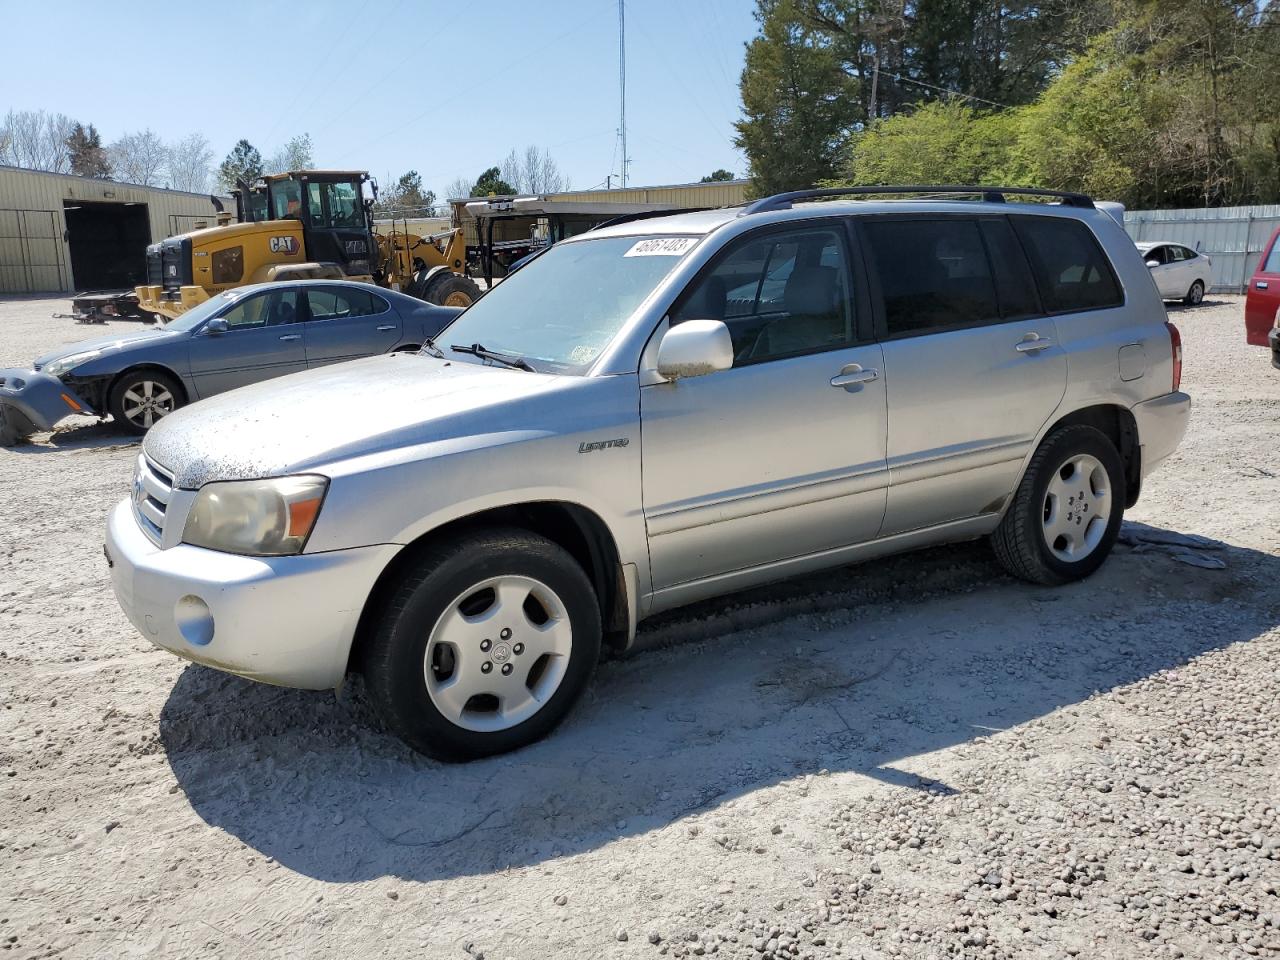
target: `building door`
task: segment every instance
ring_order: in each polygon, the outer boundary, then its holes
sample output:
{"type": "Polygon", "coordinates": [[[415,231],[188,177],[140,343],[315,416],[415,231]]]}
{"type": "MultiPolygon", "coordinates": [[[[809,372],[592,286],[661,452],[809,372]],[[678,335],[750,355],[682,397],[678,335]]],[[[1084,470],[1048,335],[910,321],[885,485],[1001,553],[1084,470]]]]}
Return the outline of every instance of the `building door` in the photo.
{"type": "Polygon", "coordinates": [[[80,291],[123,290],[145,282],[145,252],[151,238],[147,203],[64,201],[64,213],[74,286],[80,291]]]}

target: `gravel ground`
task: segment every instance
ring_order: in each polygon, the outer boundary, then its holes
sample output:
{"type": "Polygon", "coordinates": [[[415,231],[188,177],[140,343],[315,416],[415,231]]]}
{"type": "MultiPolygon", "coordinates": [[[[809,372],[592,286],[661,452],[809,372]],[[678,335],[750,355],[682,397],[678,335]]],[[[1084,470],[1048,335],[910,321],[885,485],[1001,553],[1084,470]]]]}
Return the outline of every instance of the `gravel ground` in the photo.
{"type": "MultiPolygon", "coordinates": [[[[87,419],[0,454],[0,942],[12,956],[364,956],[534,960],[547,957],[1195,957],[1280,956],[1280,523],[1280,378],[1262,350],[1243,345],[1241,300],[1222,296],[1198,309],[1172,311],[1186,342],[1185,388],[1196,398],[1191,430],[1179,453],[1149,482],[1121,547],[1093,579],[1061,589],[1032,588],[1001,575],[981,543],[949,547],[818,575],[668,615],[644,627],[642,654],[606,664],[570,722],[548,741],[507,757],[446,767],[413,755],[374,725],[357,685],[342,698],[258,686],[159,654],[131,630],[112,598],[100,552],[105,512],[126,490],[137,444],[87,419]],[[1173,532],[1201,537],[1189,548],[1159,543],[1173,532]]],[[[0,367],[102,330],[47,318],[66,300],[0,301],[0,367]]]]}

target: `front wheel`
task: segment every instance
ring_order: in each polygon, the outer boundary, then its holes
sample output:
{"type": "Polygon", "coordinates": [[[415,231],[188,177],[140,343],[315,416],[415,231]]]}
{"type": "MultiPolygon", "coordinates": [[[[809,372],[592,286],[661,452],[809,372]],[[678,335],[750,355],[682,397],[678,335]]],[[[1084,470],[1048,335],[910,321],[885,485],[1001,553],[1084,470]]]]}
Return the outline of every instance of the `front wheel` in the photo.
{"type": "Polygon", "coordinates": [[[1194,306],[1199,305],[1203,301],[1205,293],[1205,287],[1203,281],[1195,280],[1183,301],[1185,305],[1194,306]]]}
{"type": "Polygon", "coordinates": [[[991,539],[998,560],[1014,576],[1036,583],[1050,585],[1060,584],[1087,577],[1099,568],[1115,543],[1123,516],[1125,491],[1123,462],[1110,439],[1094,427],[1075,424],[1055,431],[1046,439],[1035,453],[1006,513],[991,539]]]}
{"type": "Polygon", "coordinates": [[[482,295],[478,285],[467,276],[445,272],[440,272],[433,277],[426,284],[420,297],[430,303],[453,307],[468,307],[482,295]]]}
{"type": "Polygon", "coordinates": [[[108,407],[113,419],[120,427],[128,432],[139,435],[146,433],[155,423],[183,405],[183,395],[180,385],[170,376],[155,370],[144,369],[125,373],[112,387],[108,397],[108,407]]]}
{"type": "Polygon", "coordinates": [[[441,760],[466,760],[513,750],[542,738],[562,720],[585,687],[599,658],[602,625],[595,593],[584,571],[562,547],[533,533],[512,529],[480,532],[432,547],[403,574],[375,628],[363,661],[370,698],[387,725],[413,748],[441,760]]]}

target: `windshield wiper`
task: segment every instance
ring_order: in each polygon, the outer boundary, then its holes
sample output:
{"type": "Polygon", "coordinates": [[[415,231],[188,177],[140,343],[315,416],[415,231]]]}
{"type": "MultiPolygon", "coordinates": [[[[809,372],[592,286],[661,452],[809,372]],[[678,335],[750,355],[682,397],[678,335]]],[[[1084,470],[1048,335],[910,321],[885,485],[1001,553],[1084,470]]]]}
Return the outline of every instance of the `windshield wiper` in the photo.
{"type": "Polygon", "coordinates": [[[479,358],[491,360],[512,368],[533,372],[538,372],[526,359],[516,356],[511,356],[488,350],[478,342],[468,346],[455,344],[449,348],[456,352],[470,354],[479,358]]]}

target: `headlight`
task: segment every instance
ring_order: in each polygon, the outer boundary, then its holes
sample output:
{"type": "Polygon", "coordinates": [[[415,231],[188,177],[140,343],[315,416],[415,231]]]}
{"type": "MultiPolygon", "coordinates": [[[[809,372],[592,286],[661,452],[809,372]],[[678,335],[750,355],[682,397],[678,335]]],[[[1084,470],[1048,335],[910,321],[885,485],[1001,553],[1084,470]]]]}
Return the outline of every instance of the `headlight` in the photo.
{"type": "Polygon", "coordinates": [[[201,488],[188,515],[182,538],[188,544],[241,555],[276,556],[300,553],[314,524],[327,489],[328,479],[314,474],[271,479],[209,483],[201,488]]]}
{"type": "Polygon", "coordinates": [[[41,372],[57,377],[79,365],[96,358],[102,354],[102,350],[93,350],[78,353],[54,360],[44,366],[41,372]]]}

